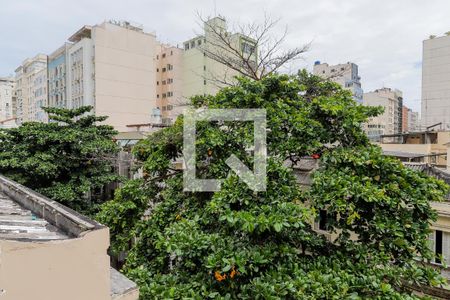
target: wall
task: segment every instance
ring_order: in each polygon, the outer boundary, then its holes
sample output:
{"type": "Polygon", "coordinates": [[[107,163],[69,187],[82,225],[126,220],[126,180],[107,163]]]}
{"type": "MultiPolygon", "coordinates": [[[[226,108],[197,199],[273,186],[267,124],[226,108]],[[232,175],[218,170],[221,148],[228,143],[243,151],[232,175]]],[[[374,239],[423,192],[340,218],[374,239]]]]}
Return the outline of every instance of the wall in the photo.
{"type": "Polygon", "coordinates": [[[93,27],[92,36],[95,46],[95,100],[96,114],[109,116],[105,123],[113,126],[120,131],[125,131],[129,130],[126,125],[150,122],[152,110],[155,106],[156,76],[156,64],[154,60],[156,53],[156,40],[154,35],[127,29],[123,27],[107,23],[93,27]]]}
{"type": "Polygon", "coordinates": [[[0,288],[4,290],[4,294],[0,294],[0,299],[11,300],[31,299],[40,300],[92,300],[105,300],[110,298],[109,258],[106,251],[109,245],[109,235],[107,227],[99,230],[92,231],[79,238],[58,241],[44,242],[24,242],[0,240],[0,288]]]}
{"type": "Polygon", "coordinates": [[[443,129],[450,129],[450,72],[449,68],[450,62],[450,35],[426,40],[423,43],[422,83],[422,120],[424,126],[429,126],[443,121],[443,129]]]}

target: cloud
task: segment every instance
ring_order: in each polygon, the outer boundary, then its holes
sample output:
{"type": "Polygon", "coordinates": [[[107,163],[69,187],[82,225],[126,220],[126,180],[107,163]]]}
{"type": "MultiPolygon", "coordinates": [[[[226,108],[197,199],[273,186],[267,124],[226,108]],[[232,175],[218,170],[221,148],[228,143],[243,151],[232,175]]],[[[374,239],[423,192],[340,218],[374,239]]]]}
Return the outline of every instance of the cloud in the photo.
{"type": "Polygon", "coordinates": [[[125,19],[144,24],[146,31],[155,32],[161,41],[179,44],[199,31],[197,12],[206,15],[214,15],[215,11],[229,18],[231,22],[246,22],[263,19],[264,13],[280,18],[280,33],[286,24],[290,32],[286,41],[286,47],[295,47],[312,41],[311,50],[295,64],[296,68],[306,67],[311,70],[314,61],[318,60],[332,64],[350,61],[358,63],[364,91],[369,91],[384,86],[397,88],[403,91],[406,104],[416,110],[420,109],[422,41],[432,34],[440,35],[450,29],[450,20],[446,14],[450,9],[450,2],[443,0],[424,1],[420,0],[400,0],[392,1],[352,0],[342,1],[320,0],[271,0],[210,1],[198,0],[169,0],[163,1],[129,0],[125,1],[95,0],[64,1],[58,0],[29,0],[11,1],[1,0],[0,25],[3,29],[0,44],[0,75],[12,74],[17,66],[26,58],[41,52],[48,54],[60,46],[75,31],[84,24],[96,24],[108,19],[125,19]]]}

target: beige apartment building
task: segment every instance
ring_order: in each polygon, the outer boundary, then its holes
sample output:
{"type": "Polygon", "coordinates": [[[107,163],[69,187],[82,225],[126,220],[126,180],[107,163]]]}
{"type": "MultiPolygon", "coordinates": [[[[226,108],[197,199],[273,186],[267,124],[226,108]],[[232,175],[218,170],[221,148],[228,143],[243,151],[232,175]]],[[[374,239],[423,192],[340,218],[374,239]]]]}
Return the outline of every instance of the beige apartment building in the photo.
{"type": "MultiPolygon", "coordinates": [[[[216,17],[204,22],[204,33],[184,42],[182,48],[157,42],[155,34],[144,32],[143,26],[124,21],[109,21],[93,26],[85,25],[67,39],[69,40],[48,56],[40,55],[26,61],[16,70],[17,114],[19,124],[28,120],[47,121],[44,113],[40,108],[44,105],[57,107],[74,108],[87,105],[93,106],[96,115],[109,117],[104,123],[114,126],[116,130],[123,132],[150,127],[155,124],[166,125],[172,124],[176,118],[190,103],[189,98],[195,95],[215,94],[220,88],[233,82],[238,72],[207,56],[204,51],[222,51],[215,31],[226,32],[228,23],[221,17],[216,17]],[[44,81],[49,83],[44,87],[44,81]]],[[[227,32],[228,36],[233,46],[256,60],[255,42],[239,33],[227,32]]]]}
{"type": "Polygon", "coordinates": [[[8,77],[0,77],[0,123],[0,129],[3,123],[15,123],[14,114],[15,116],[14,109],[15,99],[14,90],[15,82],[14,78],[8,77]]]}
{"type": "Polygon", "coordinates": [[[403,103],[402,92],[396,89],[386,88],[382,88],[374,91],[363,94],[363,104],[367,106],[380,106],[384,108],[384,111],[381,115],[371,118],[365,126],[366,133],[367,133],[370,140],[378,141],[381,135],[395,134],[402,132],[402,121],[403,103]]]}
{"type": "Polygon", "coordinates": [[[447,166],[447,143],[450,143],[450,131],[424,131],[420,132],[416,132],[402,133],[380,136],[380,145],[386,155],[396,157],[405,162],[420,162],[444,168],[447,166]]]}
{"type": "Polygon", "coordinates": [[[344,64],[330,65],[326,63],[321,63],[320,61],[316,61],[313,68],[313,74],[332,81],[337,83],[347,90],[351,91],[355,100],[359,103],[363,103],[363,91],[361,87],[361,78],[358,73],[358,66],[354,63],[348,62],[344,64]]]}
{"type": "Polygon", "coordinates": [[[431,37],[423,42],[422,78],[422,126],[427,127],[442,122],[442,130],[450,130],[450,42],[450,35],[446,35],[439,37],[431,37]]]}
{"type": "Polygon", "coordinates": [[[34,57],[26,59],[15,71],[16,75],[15,78],[16,84],[14,92],[16,95],[16,104],[17,124],[22,124],[23,122],[35,120],[36,102],[42,100],[42,95],[36,96],[36,90],[43,87],[44,83],[36,82],[36,78],[44,74],[47,67],[47,56],[43,54],[39,54],[34,57]]]}
{"type": "Polygon", "coordinates": [[[156,58],[157,43],[155,35],[144,32],[142,26],[132,24],[128,22],[109,21],[98,25],[90,26],[84,26],[68,39],[72,44],[68,50],[67,61],[67,89],[68,107],[76,108],[85,105],[92,105],[95,109],[95,114],[100,116],[104,115],[109,117],[104,123],[114,126],[118,131],[127,131],[129,124],[147,123],[151,120],[152,111],[155,106],[156,86],[156,58]]]}
{"type": "Polygon", "coordinates": [[[156,106],[153,115],[152,122],[161,123],[167,125],[172,124],[188,105],[188,101],[183,96],[183,50],[174,46],[159,43],[157,46],[156,57],[156,106]]]}
{"type": "Polygon", "coordinates": [[[0,176],[0,299],[9,300],[35,299],[42,300],[138,300],[139,293],[136,285],[118,272],[110,268],[110,261],[107,251],[109,244],[109,233],[108,228],[2,176],[0,176]]]}

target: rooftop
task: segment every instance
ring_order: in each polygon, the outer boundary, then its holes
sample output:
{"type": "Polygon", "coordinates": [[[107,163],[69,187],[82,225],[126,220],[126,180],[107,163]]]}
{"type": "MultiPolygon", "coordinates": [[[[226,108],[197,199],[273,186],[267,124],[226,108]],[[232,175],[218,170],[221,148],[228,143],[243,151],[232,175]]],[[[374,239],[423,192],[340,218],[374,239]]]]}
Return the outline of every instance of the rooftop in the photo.
{"type": "Polygon", "coordinates": [[[66,239],[79,237],[86,232],[99,229],[105,227],[98,223],[64,206],[9,179],[0,175],[0,239],[32,241],[35,240],[42,241],[66,239]]]}
{"type": "Polygon", "coordinates": [[[66,239],[68,236],[43,219],[35,216],[31,211],[20,206],[4,193],[0,192],[0,239],[29,240],[49,240],[66,239]]]}

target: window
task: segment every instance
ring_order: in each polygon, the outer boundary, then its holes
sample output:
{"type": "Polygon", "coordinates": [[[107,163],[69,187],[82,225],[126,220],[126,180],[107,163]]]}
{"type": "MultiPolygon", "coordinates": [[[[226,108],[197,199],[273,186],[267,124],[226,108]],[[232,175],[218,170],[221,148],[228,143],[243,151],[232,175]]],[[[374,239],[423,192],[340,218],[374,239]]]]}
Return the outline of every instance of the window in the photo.
{"type": "Polygon", "coordinates": [[[163,99],[166,98],[166,93],[163,93],[162,96],[163,99]]]}
{"type": "Polygon", "coordinates": [[[166,81],[164,79],[162,82],[162,85],[166,85],[166,81]]]}
{"type": "Polygon", "coordinates": [[[204,65],[203,68],[204,71],[206,71],[206,65],[204,65]]]}
{"type": "Polygon", "coordinates": [[[157,94],[157,99],[159,99],[159,94],[157,94]]]}
{"type": "Polygon", "coordinates": [[[195,48],[195,41],[191,41],[190,47],[193,48],[195,48]]]}
{"type": "Polygon", "coordinates": [[[166,111],[166,106],[162,106],[162,111],[166,111]]]}
{"type": "Polygon", "coordinates": [[[186,49],[184,50],[189,50],[190,46],[189,48],[189,43],[185,43],[184,48],[186,49]]]}
{"type": "Polygon", "coordinates": [[[159,81],[157,81],[157,85],[159,85],[159,81]]]}
{"type": "Polygon", "coordinates": [[[170,79],[167,79],[167,84],[169,84],[173,83],[173,79],[172,78],[168,78],[170,79]]]}
{"type": "Polygon", "coordinates": [[[171,91],[167,92],[167,97],[172,97],[173,96],[173,92],[169,92],[171,91]]]}
{"type": "Polygon", "coordinates": [[[436,230],[435,233],[435,252],[436,256],[435,261],[437,263],[441,263],[441,260],[439,256],[442,255],[443,245],[443,232],[439,230],[436,230]]]}
{"type": "Polygon", "coordinates": [[[159,68],[157,68],[157,72],[159,72],[159,68]]]}
{"type": "Polygon", "coordinates": [[[326,231],[328,228],[327,224],[328,220],[327,218],[327,214],[326,210],[320,210],[319,215],[319,229],[322,230],[326,231]]]}
{"type": "Polygon", "coordinates": [[[162,68],[162,72],[166,72],[166,68],[162,68]]]}
{"type": "Polygon", "coordinates": [[[204,81],[204,85],[206,85],[207,84],[205,79],[204,81]]]}
{"type": "Polygon", "coordinates": [[[167,110],[172,110],[173,109],[173,105],[168,105],[167,108],[167,110]]]}
{"type": "Polygon", "coordinates": [[[243,53],[252,54],[255,52],[255,46],[250,44],[246,42],[243,42],[242,45],[242,49],[243,53]]]}
{"type": "Polygon", "coordinates": [[[159,55],[158,56],[157,54],[156,59],[159,59],[159,55]]]}
{"type": "Polygon", "coordinates": [[[169,70],[173,70],[173,65],[169,64],[167,64],[167,69],[169,70]]]}
{"type": "Polygon", "coordinates": [[[173,55],[173,51],[170,51],[170,55],[172,56],[173,55]]]}
{"type": "Polygon", "coordinates": [[[200,38],[197,42],[197,46],[199,46],[203,43],[202,42],[200,38]]]}
{"type": "Polygon", "coordinates": [[[166,56],[166,54],[164,52],[162,55],[162,58],[165,58],[166,56]]]}

